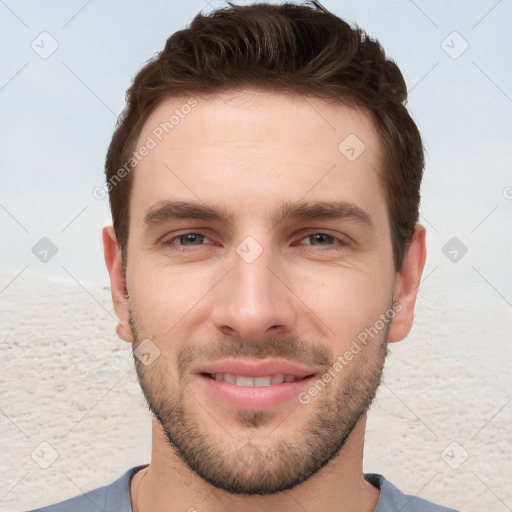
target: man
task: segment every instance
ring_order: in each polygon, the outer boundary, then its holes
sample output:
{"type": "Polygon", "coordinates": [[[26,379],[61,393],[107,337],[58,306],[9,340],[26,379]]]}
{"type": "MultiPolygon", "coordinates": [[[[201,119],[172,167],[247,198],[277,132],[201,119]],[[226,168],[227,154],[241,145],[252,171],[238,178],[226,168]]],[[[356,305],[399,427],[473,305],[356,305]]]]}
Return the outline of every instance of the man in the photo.
{"type": "Polygon", "coordinates": [[[417,224],[420,186],[424,164],[421,137],[405,106],[406,88],[401,72],[385,55],[378,43],[314,3],[306,4],[231,6],[206,16],[198,15],[189,27],[172,35],[162,52],[139,72],[128,92],[126,109],[121,117],[107,155],[106,176],[114,224],[103,231],[105,258],[110,275],[119,336],[132,344],[139,381],[154,417],[151,464],[133,468],[113,484],[40,511],[276,511],[443,511],[449,510],[402,493],[381,475],[363,475],[362,462],[366,414],[379,385],[388,342],[401,341],[411,329],[416,296],[426,256],[424,227],[417,224]]]}

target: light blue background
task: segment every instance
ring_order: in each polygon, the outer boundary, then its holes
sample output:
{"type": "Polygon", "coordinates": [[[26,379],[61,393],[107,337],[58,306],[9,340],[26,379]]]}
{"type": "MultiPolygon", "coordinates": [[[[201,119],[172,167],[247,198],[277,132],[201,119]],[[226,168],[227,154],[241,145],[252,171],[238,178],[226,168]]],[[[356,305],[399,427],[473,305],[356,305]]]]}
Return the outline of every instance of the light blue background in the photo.
{"type": "MultiPolygon", "coordinates": [[[[168,35],[186,26],[196,12],[225,4],[219,1],[98,2],[67,1],[4,1],[0,2],[1,57],[0,80],[0,152],[1,156],[0,221],[2,235],[0,263],[16,273],[24,269],[71,279],[62,267],[80,281],[108,282],[102,254],[100,230],[110,219],[107,199],[100,201],[93,197],[92,189],[103,184],[104,159],[117,116],[123,108],[125,91],[138,69],[162,48],[168,35]],[[48,59],[41,59],[30,46],[32,41],[43,31],[48,31],[60,46],[48,59]],[[45,265],[35,258],[30,248],[45,235],[58,247],[58,254],[45,265]]],[[[428,229],[429,253],[425,275],[436,267],[432,277],[440,280],[455,277],[455,286],[486,289],[511,304],[512,201],[503,196],[512,184],[511,136],[512,132],[512,1],[358,1],[324,0],[325,7],[352,23],[356,23],[379,40],[402,70],[411,89],[409,107],[423,135],[427,154],[427,166],[423,186],[422,221],[428,229]],[[457,31],[470,46],[458,59],[452,59],[440,45],[451,32],[457,31]],[[440,250],[452,236],[457,236],[470,250],[458,264],[451,263],[440,250]]],[[[0,279],[0,290],[9,282],[0,279]]]]}

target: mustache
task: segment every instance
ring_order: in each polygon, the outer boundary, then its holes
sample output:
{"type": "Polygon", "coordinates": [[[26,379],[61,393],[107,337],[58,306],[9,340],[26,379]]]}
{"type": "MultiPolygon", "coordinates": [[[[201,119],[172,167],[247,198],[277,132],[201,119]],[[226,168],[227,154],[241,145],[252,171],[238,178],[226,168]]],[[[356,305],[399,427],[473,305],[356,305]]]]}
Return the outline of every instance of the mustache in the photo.
{"type": "Polygon", "coordinates": [[[259,341],[248,342],[240,338],[230,338],[213,341],[203,345],[190,345],[183,348],[179,353],[177,358],[178,364],[178,370],[180,377],[184,376],[193,362],[200,360],[211,362],[216,360],[228,358],[250,358],[261,359],[270,358],[285,359],[299,364],[303,364],[321,369],[331,367],[334,361],[334,354],[330,349],[317,343],[309,342],[297,337],[284,337],[271,336],[259,341]]]}
{"type": "MultiPolygon", "coordinates": [[[[181,349],[177,356],[178,373],[181,378],[186,375],[191,364],[199,360],[210,362],[222,359],[252,358],[259,359],[273,358],[278,359],[284,359],[296,363],[317,368],[321,370],[326,370],[334,364],[335,358],[333,351],[327,347],[313,341],[309,341],[297,336],[282,337],[271,335],[259,341],[253,341],[249,342],[240,337],[227,337],[220,339],[213,339],[203,344],[189,344],[181,349]]],[[[137,318],[134,310],[130,306],[129,313],[129,322],[133,336],[132,350],[134,351],[144,338],[139,331],[137,318]]]]}

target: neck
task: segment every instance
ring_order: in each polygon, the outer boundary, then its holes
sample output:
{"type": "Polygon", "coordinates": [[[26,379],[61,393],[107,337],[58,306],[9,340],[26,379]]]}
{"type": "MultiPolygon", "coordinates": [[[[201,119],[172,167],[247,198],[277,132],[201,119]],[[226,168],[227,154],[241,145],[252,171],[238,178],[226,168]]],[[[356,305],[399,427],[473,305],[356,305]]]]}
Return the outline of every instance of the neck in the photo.
{"type": "Polygon", "coordinates": [[[319,509],[328,512],[370,512],[374,510],[379,497],[379,491],[364,479],[362,463],[366,416],[357,423],[340,453],[317,473],[307,480],[293,488],[273,495],[257,496],[246,496],[234,495],[211,486],[188,467],[177,455],[171,447],[161,426],[155,418],[153,422],[153,441],[151,463],[147,469],[139,471],[131,481],[131,496],[134,512],[170,512],[174,510],[201,510],[201,512],[219,512],[238,509],[250,512],[275,509],[285,512],[319,509]]]}

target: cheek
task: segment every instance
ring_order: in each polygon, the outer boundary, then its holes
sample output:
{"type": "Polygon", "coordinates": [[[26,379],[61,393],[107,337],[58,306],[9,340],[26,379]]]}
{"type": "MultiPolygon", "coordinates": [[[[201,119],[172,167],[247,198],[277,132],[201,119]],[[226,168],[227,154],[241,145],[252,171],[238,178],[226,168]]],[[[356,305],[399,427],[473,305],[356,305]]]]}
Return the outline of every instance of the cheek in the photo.
{"type": "Polygon", "coordinates": [[[186,322],[194,310],[198,311],[201,298],[206,296],[215,283],[215,272],[213,268],[191,269],[186,270],[182,267],[162,266],[150,264],[145,265],[140,257],[139,262],[134,264],[131,269],[131,279],[129,283],[131,302],[136,313],[140,325],[146,337],[158,339],[165,337],[172,337],[173,329],[179,327],[180,322],[186,322]]]}
{"type": "Polygon", "coordinates": [[[313,279],[309,273],[308,279],[304,281],[297,294],[318,316],[329,328],[328,335],[334,337],[338,343],[345,345],[351,342],[364,329],[373,325],[385,311],[388,306],[392,293],[392,284],[391,275],[388,279],[384,271],[380,272],[375,268],[370,271],[366,269],[343,268],[327,268],[322,272],[318,271],[313,279]]]}

